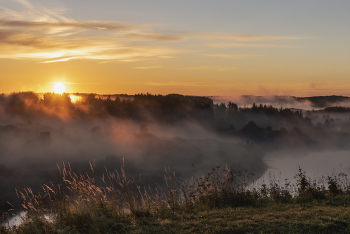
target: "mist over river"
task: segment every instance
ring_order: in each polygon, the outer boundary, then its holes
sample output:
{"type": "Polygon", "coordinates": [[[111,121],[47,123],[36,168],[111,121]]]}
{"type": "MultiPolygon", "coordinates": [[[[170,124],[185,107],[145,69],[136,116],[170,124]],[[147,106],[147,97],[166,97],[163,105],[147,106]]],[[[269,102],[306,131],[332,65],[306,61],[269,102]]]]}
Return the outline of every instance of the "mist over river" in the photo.
{"type": "Polygon", "coordinates": [[[304,171],[308,177],[313,178],[318,178],[322,176],[328,176],[337,175],[342,172],[350,176],[350,151],[339,150],[335,151],[309,152],[299,152],[297,151],[293,152],[282,150],[278,151],[272,152],[266,154],[263,160],[268,166],[267,170],[262,177],[268,180],[269,175],[273,175],[277,179],[278,179],[282,182],[286,179],[292,182],[294,177],[298,172],[299,167],[304,171]]]}

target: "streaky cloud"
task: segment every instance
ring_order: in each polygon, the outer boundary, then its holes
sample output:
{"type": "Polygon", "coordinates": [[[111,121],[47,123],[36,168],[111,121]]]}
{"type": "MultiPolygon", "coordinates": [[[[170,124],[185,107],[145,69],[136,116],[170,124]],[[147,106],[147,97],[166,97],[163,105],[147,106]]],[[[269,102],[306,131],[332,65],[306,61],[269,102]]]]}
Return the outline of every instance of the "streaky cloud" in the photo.
{"type": "Polygon", "coordinates": [[[182,40],[181,39],[181,37],[173,35],[160,34],[156,33],[149,34],[131,33],[127,34],[125,34],[125,36],[132,39],[132,38],[137,39],[145,40],[160,41],[174,42],[182,40]]]}
{"type": "Polygon", "coordinates": [[[224,67],[208,66],[200,66],[196,67],[189,67],[184,69],[187,70],[211,70],[224,71],[229,71],[238,69],[235,67],[224,67]]]}
{"type": "Polygon", "coordinates": [[[200,38],[210,40],[229,40],[247,42],[269,41],[277,41],[294,40],[298,40],[307,39],[306,37],[302,37],[284,36],[272,36],[256,35],[232,34],[224,33],[212,32],[208,32],[206,33],[202,32],[198,33],[192,33],[187,36],[189,37],[196,38],[200,38]]]}
{"type": "Polygon", "coordinates": [[[228,58],[239,59],[244,58],[257,57],[262,55],[250,54],[202,54],[205,56],[214,57],[228,58]]]}
{"type": "Polygon", "coordinates": [[[67,61],[78,58],[76,57],[69,57],[67,58],[62,58],[55,60],[42,61],[41,63],[48,63],[63,62],[67,61]]]}
{"type": "Polygon", "coordinates": [[[134,67],[134,69],[139,69],[143,70],[148,69],[154,69],[161,68],[161,66],[150,66],[148,67],[134,67]]]}
{"type": "MultiPolygon", "coordinates": [[[[27,10],[17,11],[1,7],[0,12],[3,16],[0,20],[0,58],[21,59],[31,59],[43,63],[65,62],[74,59],[81,59],[98,60],[102,62],[112,60],[127,62],[138,61],[153,57],[158,59],[171,58],[175,54],[186,53],[190,51],[173,47],[170,43],[174,43],[189,40],[196,40],[213,41],[205,46],[216,47],[258,47],[273,48],[283,46],[275,44],[254,44],[233,43],[238,41],[245,42],[274,41],[285,41],[305,39],[305,37],[254,35],[234,34],[215,32],[176,31],[162,28],[158,25],[137,24],[114,21],[77,21],[64,16],[64,9],[55,10],[35,5],[25,0],[17,1],[27,10]],[[161,45],[152,42],[165,42],[161,45]]],[[[255,54],[201,54],[211,57],[233,58],[237,59],[260,56],[255,54]]],[[[221,71],[232,70],[232,68],[219,68],[213,67],[201,68],[195,67],[191,70],[208,69],[221,71]]],[[[200,56],[200,52],[193,52],[200,56]]]]}
{"type": "Polygon", "coordinates": [[[192,82],[145,82],[146,85],[153,86],[164,86],[183,87],[181,86],[190,87],[211,87],[224,85],[226,86],[230,86],[230,84],[214,83],[210,83],[192,82]]]}
{"type": "Polygon", "coordinates": [[[211,47],[220,48],[237,47],[244,47],[261,48],[295,48],[295,46],[278,44],[252,44],[234,43],[212,43],[210,44],[206,44],[206,46],[211,47]]]}
{"type": "Polygon", "coordinates": [[[52,22],[44,21],[25,21],[7,20],[4,19],[0,20],[0,26],[21,27],[51,27],[74,28],[96,29],[100,30],[104,29],[117,30],[128,30],[136,28],[138,26],[134,25],[125,23],[117,22],[111,22],[107,21],[103,22],[99,21],[94,21],[78,22],[74,21],[68,22],[58,22],[60,21],[55,22],[51,21],[52,22]]]}

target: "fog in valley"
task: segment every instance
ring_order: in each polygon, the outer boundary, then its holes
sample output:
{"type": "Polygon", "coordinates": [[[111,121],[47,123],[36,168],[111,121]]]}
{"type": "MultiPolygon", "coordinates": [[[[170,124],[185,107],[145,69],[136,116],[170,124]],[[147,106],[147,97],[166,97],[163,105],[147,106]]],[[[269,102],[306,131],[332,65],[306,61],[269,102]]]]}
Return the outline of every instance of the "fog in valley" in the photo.
{"type": "Polygon", "coordinates": [[[9,208],[8,200],[16,206],[21,202],[15,192],[30,187],[34,193],[40,192],[43,184],[58,183],[61,179],[58,168],[65,165],[78,174],[88,173],[100,177],[105,170],[111,171],[118,170],[124,165],[128,177],[133,177],[137,183],[144,185],[164,184],[164,174],[168,171],[174,172],[180,181],[208,173],[216,165],[237,170],[245,169],[255,174],[256,178],[267,176],[269,171],[284,179],[293,177],[297,172],[298,165],[311,175],[331,173],[335,170],[350,173],[349,147],[350,133],[350,110],[347,97],[338,96],[301,98],[291,97],[263,97],[245,96],[234,99],[223,97],[196,97],[173,94],[164,96],[146,94],[101,96],[93,94],[39,94],[28,92],[0,95],[0,205],[3,212],[9,208]],[[92,173],[91,166],[95,169],[92,173]]]}

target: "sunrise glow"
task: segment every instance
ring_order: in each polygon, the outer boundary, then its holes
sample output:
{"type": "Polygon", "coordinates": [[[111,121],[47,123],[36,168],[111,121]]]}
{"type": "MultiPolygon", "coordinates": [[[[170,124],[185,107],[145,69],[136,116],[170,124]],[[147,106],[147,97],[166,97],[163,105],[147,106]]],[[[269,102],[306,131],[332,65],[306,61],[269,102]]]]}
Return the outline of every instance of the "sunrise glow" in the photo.
{"type": "Polygon", "coordinates": [[[349,44],[350,33],[348,29],[349,13],[349,1],[342,1],[336,4],[331,1],[317,2],[318,7],[303,2],[281,3],[271,6],[260,1],[237,1],[205,2],[195,0],[189,5],[175,1],[164,1],[159,8],[150,7],[156,2],[134,1],[108,1],[98,5],[95,1],[84,1],[84,8],[80,7],[78,2],[65,0],[60,1],[4,0],[0,5],[2,14],[0,29],[4,34],[0,39],[0,44],[2,67],[1,73],[3,78],[0,82],[1,92],[10,93],[15,90],[24,91],[31,89],[38,91],[38,87],[46,88],[43,84],[49,82],[48,77],[72,77],[71,82],[81,84],[74,87],[74,92],[107,94],[122,93],[152,93],[162,94],[177,93],[185,95],[224,96],[259,95],[315,96],[330,95],[350,95],[349,44]],[[175,13],[181,9],[189,9],[180,16],[175,13]],[[94,9],[93,14],[87,9],[94,9]]]}
{"type": "Polygon", "coordinates": [[[82,100],[83,99],[79,96],[74,95],[70,95],[71,102],[74,103],[75,103],[82,100]]]}
{"type": "Polygon", "coordinates": [[[66,89],[63,83],[55,83],[54,87],[53,88],[55,93],[61,94],[65,92],[66,90],[66,89]]]}

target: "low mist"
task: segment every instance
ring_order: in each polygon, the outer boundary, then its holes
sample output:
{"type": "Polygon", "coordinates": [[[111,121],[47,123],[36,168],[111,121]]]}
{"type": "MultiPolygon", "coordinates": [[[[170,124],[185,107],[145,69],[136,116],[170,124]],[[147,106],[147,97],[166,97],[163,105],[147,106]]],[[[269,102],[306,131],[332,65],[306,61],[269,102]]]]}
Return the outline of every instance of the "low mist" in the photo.
{"type": "MultiPolygon", "coordinates": [[[[35,193],[40,191],[43,184],[60,182],[58,167],[68,166],[77,174],[92,173],[91,164],[94,168],[93,175],[100,177],[105,170],[119,170],[124,165],[127,176],[135,178],[139,183],[145,185],[164,184],[165,170],[174,172],[179,180],[200,176],[207,173],[217,165],[235,170],[245,169],[259,177],[263,176],[270,170],[279,170],[289,177],[293,172],[297,172],[294,167],[300,162],[305,169],[331,171],[337,164],[342,164],[344,172],[349,172],[349,161],[346,156],[350,149],[348,143],[350,139],[350,108],[336,106],[330,97],[330,105],[313,110],[301,107],[321,103],[325,98],[320,100],[309,98],[303,99],[289,98],[281,99],[242,97],[236,100],[218,102],[219,99],[178,95],[174,94],[164,96],[160,95],[140,94],[131,96],[125,95],[115,95],[75,94],[74,100],[70,94],[36,94],[31,92],[0,95],[0,195],[2,210],[8,209],[7,200],[16,206],[20,201],[16,194],[16,189],[31,188],[35,193]],[[312,158],[313,164],[307,161],[308,157],[312,158]],[[333,160],[333,164],[327,163],[333,160]]],[[[337,99],[347,101],[346,97],[337,99]]]]}

